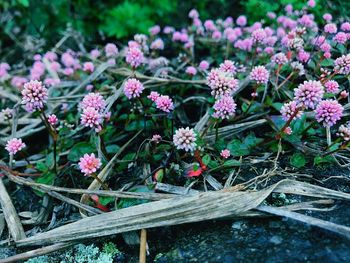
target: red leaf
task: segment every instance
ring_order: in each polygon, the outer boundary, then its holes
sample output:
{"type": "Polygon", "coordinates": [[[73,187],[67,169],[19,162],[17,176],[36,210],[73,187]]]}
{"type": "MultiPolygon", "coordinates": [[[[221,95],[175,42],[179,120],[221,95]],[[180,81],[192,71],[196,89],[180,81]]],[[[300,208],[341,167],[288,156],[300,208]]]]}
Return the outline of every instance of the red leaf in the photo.
{"type": "Polygon", "coordinates": [[[110,210],[109,208],[103,205],[99,202],[99,198],[98,195],[91,195],[90,197],[93,201],[95,203],[95,207],[99,209],[104,212],[109,212],[110,210]]]}

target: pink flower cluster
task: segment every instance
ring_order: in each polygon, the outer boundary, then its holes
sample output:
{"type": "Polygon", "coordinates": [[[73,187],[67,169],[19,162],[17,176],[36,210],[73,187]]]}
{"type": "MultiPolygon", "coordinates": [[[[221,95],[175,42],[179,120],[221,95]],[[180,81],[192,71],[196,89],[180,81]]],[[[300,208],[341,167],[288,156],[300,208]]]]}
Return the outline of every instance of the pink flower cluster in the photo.
{"type": "Polygon", "coordinates": [[[207,84],[211,89],[211,95],[212,95],[216,98],[218,98],[222,96],[230,96],[238,87],[238,80],[233,77],[232,74],[223,71],[219,69],[213,69],[208,73],[207,80],[207,84]]]}
{"type": "Polygon", "coordinates": [[[48,97],[47,89],[44,86],[41,81],[33,80],[32,81],[25,83],[22,92],[21,91],[22,97],[22,104],[24,104],[26,109],[28,112],[32,112],[36,110],[42,110],[47,101],[48,97]]]}
{"type": "Polygon", "coordinates": [[[317,121],[324,124],[322,125],[326,127],[330,127],[332,126],[339,120],[340,120],[343,114],[343,110],[344,110],[341,104],[340,104],[335,100],[322,100],[318,105],[315,111],[315,116],[317,121]]]}
{"type": "Polygon", "coordinates": [[[193,129],[191,129],[188,127],[184,128],[177,129],[173,137],[173,142],[177,149],[185,150],[186,152],[190,152],[194,151],[197,145],[196,142],[196,134],[193,129]]]}
{"type": "Polygon", "coordinates": [[[296,118],[301,118],[302,114],[302,110],[301,112],[299,108],[298,110],[297,103],[294,101],[290,101],[292,102],[285,103],[282,107],[280,111],[283,120],[287,121],[293,116],[294,116],[293,120],[298,119],[296,118]]]}
{"type": "Polygon", "coordinates": [[[324,93],[324,89],[320,81],[309,80],[311,81],[304,81],[304,83],[299,85],[294,91],[294,99],[298,106],[307,109],[315,109],[318,103],[322,100],[324,93]]]}
{"type": "Polygon", "coordinates": [[[268,82],[269,78],[269,73],[267,69],[263,66],[257,66],[253,68],[250,74],[250,79],[254,81],[258,84],[265,84],[268,82]]]}
{"type": "Polygon", "coordinates": [[[80,120],[82,125],[86,127],[94,128],[96,132],[102,131],[101,130],[104,117],[108,117],[109,116],[105,113],[104,113],[106,105],[106,103],[102,96],[98,93],[90,93],[85,96],[80,104],[80,108],[82,109],[81,118],[80,120]]]}
{"type": "Polygon", "coordinates": [[[5,149],[11,154],[13,155],[20,151],[27,146],[24,144],[26,143],[22,142],[22,139],[14,138],[7,141],[7,143],[5,149]]]}
{"type": "Polygon", "coordinates": [[[144,64],[144,55],[140,48],[136,47],[131,47],[127,50],[126,57],[126,61],[131,67],[136,68],[142,64],[143,62],[144,64]]]}
{"type": "Polygon", "coordinates": [[[134,78],[130,78],[124,83],[124,87],[123,89],[124,93],[128,99],[137,98],[135,97],[140,97],[144,88],[143,84],[138,80],[134,78]]]}
{"type": "Polygon", "coordinates": [[[227,149],[225,149],[220,152],[221,157],[225,158],[223,159],[228,159],[231,155],[230,151],[227,149]]]}
{"type": "Polygon", "coordinates": [[[236,111],[236,108],[237,106],[232,97],[228,96],[223,96],[216,101],[213,107],[214,110],[213,117],[219,119],[229,119],[229,118],[234,116],[236,111]]]}
{"type": "Polygon", "coordinates": [[[95,157],[96,156],[92,153],[93,154],[84,154],[84,156],[80,158],[79,167],[81,171],[85,176],[89,176],[95,173],[100,168],[102,164],[100,159],[95,157]]]}

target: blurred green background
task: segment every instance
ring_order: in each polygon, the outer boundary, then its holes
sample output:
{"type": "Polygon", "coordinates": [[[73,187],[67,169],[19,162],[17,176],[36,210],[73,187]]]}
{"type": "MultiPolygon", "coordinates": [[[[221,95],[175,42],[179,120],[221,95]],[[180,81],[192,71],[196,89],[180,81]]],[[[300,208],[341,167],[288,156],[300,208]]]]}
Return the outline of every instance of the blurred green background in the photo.
{"type": "MultiPolygon", "coordinates": [[[[247,14],[249,22],[264,18],[267,11],[281,12],[286,4],[291,3],[296,9],[302,6],[308,1],[294,0],[282,0],[278,1],[264,0],[195,0],[191,1],[177,0],[81,0],[0,0],[1,18],[0,16],[1,27],[0,31],[1,48],[10,46],[23,35],[28,35],[34,38],[45,39],[48,46],[54,44],[62,37],[62,33],[70,26],[81,33],[90,43],[97,43],[112,39],[126,39],[136,33],[146,33],[149,27],[155,24],[179,27],[185,25],[188,21],[187,13],[190,9],[195,8],[199,11],[202,19],[225,17],[229,16],[236,17],[240,14],[247,14]]],[[[347,19],[350,8],[350,1],[332,0],[316,0],[317,5],[314,11],[319,20],[324,12],[329,12],[336,16],[340,16],[347,19]]]]}

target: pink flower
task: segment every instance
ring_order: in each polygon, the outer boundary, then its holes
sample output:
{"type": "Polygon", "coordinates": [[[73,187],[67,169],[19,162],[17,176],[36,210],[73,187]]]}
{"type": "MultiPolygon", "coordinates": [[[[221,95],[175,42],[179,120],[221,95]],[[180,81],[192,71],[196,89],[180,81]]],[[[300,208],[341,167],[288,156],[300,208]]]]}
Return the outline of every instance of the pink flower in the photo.
{"type": "Polygon", "coordinates": [[[13,155],[20,151],[27,146],[26,145],[26,144],[22,142],[22,139],[20,138],[15,138],[8,140],[5,149],[11,154],[13,155]]]}
{"type": "Polygon", "coordinates": [[[222,38],[222,35],[220,31],[216,30],[215,30],[212,35],[212,39],[216,39],[217,40],[222,38]]]}
{"type": "Polygon", "coordinates": [[[332,23],[328,23],[330,24],[326,24],[324,27],[324,31],[327,33],[328,33],[332,34],[337,33],[337,28],[336,24],[332,23]]]}
{"type": "Polygon", "coordinates": [[[59,84],[60,83],[60,79],[51,78],[47,78],[44,80],[44,84],[47,86],[54,86],[59,84]]]}
{"type": "Polygon", "coordinates": [[[315,111],[316,115],[315,116],[316,120],[321,123],[322,122],[324,127],[330,127],[334,125],[338,120],[340,120],[343,114],[343,107],[335,100],[322,100],[318,105],[315,111]]]}
{"type": "Polygon", "coordinates": [[[84,88],[88,91],[92,91],[94,87],[92,84],[89,84],[84,88]]]}
{"type": "Polygon", "coordinates": [[[53,62],[57,60],[57,58],[58,58],[56,53],[51,51],[49,51],[45,53],[44,58],[46,58],[48,61],[53,62]]]}
{"type": "Polygon", "coordinates": [[[112,43],[108,43],[107,45],[106,43],[105,49],[106,57],[113,57],[117,55],[118,53],[118,49],[116,45],[112,43]]]}
{"type": "Polygon", "coordinates": [[[177,130],[176,131],[173,137],[173,142],[177,149],[181,149],[186,151],[187,152],[194,151],[197,145],[196,144],[196,134],[192,128],[191,130],[188,126],[187,128],[181,128],[177,130]]]}
{"type": "Polygon", "coordinates": [[[324,89],[320,81],[309,80],[311,81],[304,81],[304,83],[299,85],[294,91],[294,99],[296,102],[298,107],[302,107],[306,109],[310,108],[311,109],[315,109],[316,105],[321,101],[324,94],[324,89]]]}
{"type": "Polygon", "coordinates": [[[341,44],[345,44],[348,38],[347,39],[347,34],[343,32],[340,32],[336,34],[333,39],[334,41],[341,44]]]}
{"type": "Polygon", "coordinates": [[[156,39],[151,43],[150,48],[154,50],[163,50],[164,48],[164,43],[162,39],[158,38],[156,39]]]}
{"type": "Polygon", "coordinates": [[[346,91],[344,90],[340,93],[340,97],[343,98],[343,99],[348,97],[349,95],[350,94],[346,91]]]}
{"type": "Polygon", "coordinates": [[[316,6],[316,1],[314,0],[310,0],[307,2],[308,6],[312,8],[316,6]]]}
{"type": "Polygon", "coordinates": [[[186,68],[186,73],[192,76],[196,75],[197,73],[197,69],[195,67],[191,66],[190,66],[186,68]]]}
{"type": "Polygon", "coordinates": [[[220,152],[221,157],[223,157],[225,159],[229,158],[231,155],[230,151],[227,149],[225,149],[220,152]]]}
{"type": "Polygon", "coordinates": [[[257,66],[253,68],[250,74],[250,79],[254,81],[259,84],[265,84],[268,82],[269,78],[269,73],[265,67],[263,66],[257,66]]]}
{"type": "Polygon", "coordinates": [[[293,120],[298,119],[296,118],[301,118],[302,114],[302,111],[299,110],[295,101],[291,101],[289,102],[284,104],[281,108],[280,112],[283,120],[288,121],[297,111],[298,113],[294,116],[293,120]]]}
{"type": "Polygon", "coordinates": [[[67,68],[72,67],[76,64],[76,60],[75,59],[70,52],[66,51],[68,52],[63,53],[61,57],[61,60],[62,62],[67,68]]]}
{"type": "Polygon", "coordinates": [[[23,87],[23,86],[28,80],[24,77],[18,76],[14,76],[11,81],[11,85],[19,89],[23,87]]]}
{"type": "Polygon", "coordinates": [[[8,63],[0,63],[0,78],[3,77],[8,74],[8,69],[9,71],[10,67],[8,63]]]}
{"type": "Polygon", "coordinates": [[[332,15],[328,13],[326,13],[323,15],[323,19],[327,21],[325,22],[329,22],[328,23],[332,20],[332,15]]]}
{"type": "Polygon", "coordinates": [[[43,62],[39,61],[35,61],[31,69],[30,70],[31,79],[39,80],[41,77],[45,72],[45,66],[43,62]]]}
{"type": "Polygon", "coordinates": [[[90,51],[90,55],[91,59],[95,60],[96,59],[100,56],[101,53],[100,52],[98,49],[94,49],[90,51]]]}
{"type": "Polygon", "coordinates": [[[48,121],[50,124],[50,125],[54,126],[58,123],[58,119],[56,115],[54,114],[52,114],[48,116],[48,121]]]}
{"type": "Polygon", "coordinates": [[[254,30],[251,35],[254,43],[263,43],[263,42],[267,36],[265,30],[261,28],[254,30]]]}
{"type": "Polygon", "coordinates": [[[123,90],[124,90],[124,93],[128,99],[137,98],[135,97],[140,97],[144,88],[143,84],[138,80],[134,78],[130,78],[125,82],[123,90]]]}
{"type": "Polygon", "coordinates": [[[326,88],[326,91],[330,93],[334,93],[335,94],[339,92],[339,86],[338,82],[333,80],[330,80],[328,81],[324,84],[326,88]]]}
{"type": "Polygon", "coordinates": [[[44,86],[41,81],[33,80],[31,80],[31,81],[24,84],[24,87],[21,93],[22,95],[22,104],[24,104],[27,111],[30,112],[43,109],[45,104],[46,104],[48,97],[47,89],[44,86]]]}
{"type": "Polygon", "coordinates": [[[348,55],[343,55],[335,60],[334,65],[335,65],[334,70],[338,72],[337,73],[346,75],[350,73],[350,54],[346,54],[348,55]]]}
{"type": "Polygon", "coordinates": [[[84,154],[84,156],[80,158],[79,167],[81,171],[85,176],[89,176],[94,173],[100,168],[102,164],[100,159],[95,157],[96,156],[92,153],[91,155],[87,154],[84,154]]]}
{"type": "Polygon", "coordinates": [[[191,9],[188,15],[188,17],[194,19],[195,18],[199,18],[199,14],[197,10],[196,9],[192,9],[192,11],[191,9]]]}
{"type": "Polygon", "coordinates": [[[146,97],[152,100],[154,103],[156,101],[159,96],[160,98],[160,94],[157,92],[153,91],[146,97]]]}
{"type": "Polygon", "coordinates": [[[307,52],[303,50],[300,50],[297,55],[297,59],[301,62],[303,63],[307,63],[309,61],[310,57],[310,53],[307,52]]]}
{"type": "Polygon", "coordinates": [[[350,31],[350,23],[349,22],[345,22],[341,24],[341,30],[346,31],[346,32],[350,31]]]}
{"type": "Polygon", "coordinates": [[[213,21],[211,20],[207,20],[204,22],[204,26],[207,31],[215,31],[216,29],[216,27],[213,21]]]}
{"type": "Polygon", "coordinates": [[[247,38],[242,40],[241,39],[237,40],[234,45],[234,47],[245,51],[251,51],[252,49],[253,43],[253,39],[251,38],[247,38]]]}
{"type": "Polygon", "coordinates": [[[267,17],[269,17],[271,19],[275,19],[276,18],[276,14],[273,12],[269,12],[267,13],[267,17]]]}
{"type": "Polygon", "coordinates": [[[90,73],[92,73],[94,70],[94,66],[92,62],[85,62],[83,65],[83,71],[90,73]]]}
{"type": "Polygon", "coordinates": [[[165,95],[161,95],[155,100],[156,106],[159,109],[163,111],[168,113],[174,109],[174,106],[172,100],[169,96],[165,95]]]}
{"type": "Polygon", "coordinates": [[[236,107],[237,106],[232,97],[226,96],[224,96],[222,97],[216,101],[213,107],[214,110],[213,117],[219,119],[229,119],[229,118],[234,116],[235,115],[236,107]]]}
{"type": "Polygon", "coordinates": [[[209,67],[209,63],[205,60],[204,60],[200,62],[199,67],[199,68],[203,70],[207,70],[209,67]]]}
{"type": "Polygon", "coordinates": [[[338,130],[337,134],[336,135],[343,139],[345,141],[350,141],[350,129],[349,125],[345,126],[347,125],[341,125],[338,130]]]}
{"type": "Polygon", "coordinates": [[[219,69],[212,69],[209,73],[207,77],[207,85],[212,89],[211,94],[216,98],[227,95],[231,95],[238,87],[238,80],[234,78],[233,78],[232,74],[225,72],[224,72],[219,69]]]}
{"type": "Polygon", "coordinates": [[[134,68],[136,68],[141,65],[144,61],[144,57],[143,53],[139,48],[133,47],[131,48],[129,48],[126,55],[126,62],[134,68]]]}
{"type": "Polygon", "coordinates": [[[237,18],[236,23],[237,25],[242,27],[246,26],[247,22],[247,20],[246,16],[242,15],[241,15],[237,18]]]}
{"type": "Polygon", "coordinates": [[[288,60],[285,54],[283,53],[279,53],[275,54],[272,58],[271,61],[278,65],[283,65],[289,62],[288,61],[288,60]]]}
{"type": "Polygon", "coordinates": [[[63,74],[69,76],[74,74],[74,69],[72,68],[66,68],[63,70],[63,74]]]}
{"type": "Polygon", "coordinates": [[[95,108],[91,107],[86,107],[88,108],[84,108],[82,113],[81,116],[81,124],[86,127],[95,128],[95,131],[98,132],[102,129],[101,125],[103,121],[103,117],[95,108]]]}
{"type": "Polygon", "coordinates": [[[152,27],[149,29],[150,34],[153,35],[157,35],[161,30],[159,25],[156,25],[152,27]]]}
{"type": "Polygon", "coordinates": [[[151,139],[151,141],[156,143],[157,145],[162,139],[162,137],[158,134],[154,134],[151,139]]]}
{"type": "Polygon", "coordinates": [[[104,111],[104,110],[106,106],[106,102],[100,93],[90,93],[86,95],[85,95],[81,103],[80,102],[80,107],[83,109],[85,109],[89,107],[93,108],[97,111],[100,112],[104,111]]]}
{"type": "Polygon", "coordinates": [[[235,62],[234,62],[230,60],[225,60],[224,62],[220,64],[219,69],[224,72],[230,73],[234,75],[237,73],[237,67],[235,66],[235,62]]]}
{"type": "Polygon", "coordinates": [[[287,135],[291,135],[292,134],[292,130],[291,127],[287,127],[282,131],[287,135]]]}
{"type": "Polygon", "coordinates": [[[116,65],[116,60],[113,58],[111,58],[107,60],[107,63],[112,66],[116,65]]]}

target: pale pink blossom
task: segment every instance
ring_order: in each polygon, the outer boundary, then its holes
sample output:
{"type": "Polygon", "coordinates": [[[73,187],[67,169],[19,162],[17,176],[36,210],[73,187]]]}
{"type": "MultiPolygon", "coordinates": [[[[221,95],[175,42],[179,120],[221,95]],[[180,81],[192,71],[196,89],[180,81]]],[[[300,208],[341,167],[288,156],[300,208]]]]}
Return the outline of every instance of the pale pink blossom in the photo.
{"type": "Polygon", "coordinates": [[[165,95],[160,95],[155,101],[156,107],[161,110],[168,113],[174,109],[174,105],[172,100],[169,96],[165,95]]]}
{"type": "Polygon", "coordinates": [[[185,150],[186,152],[190,152],[194,151],[197,145],[196,142],[196,134],[194,130],[188,127],[184,128],[177,129],[173,137],[173,142],[177,149],[181,150],[185,150]]]}
{"type": "Polygon", "coordinates": [[[227,149],[225,149],[220,152],[221,157],[225,158],[223,159],[228,159],[231,155],[230,151],[227,149]]]}
{"type": "Polygon", "coordinates": [[[106,102],[100,93],[90,93],[86,95],[85,95],[81,103],[80,102],[80,107],[83,109],[90,107],[94,108],[95,109],[99,112],[105,111],[104,110],[106,106],[106,102]]]}
{"type": "Polygon", "coordinates": [[[96,110],[95,108],[91,107],[86,107],[88,108],[84,108],[82,113],[81,116],[81,124],[86,127],[94,128],[96,132],[98,132],[102,129],[101,125],[103,121],[103,117],[101,113],[96,110]]]}
{"type": "Polygon", "coordinates": [[[214,110],[213,117],[219,119],[229,119],[229,118],[234,116],[236,111],[236,108],[237,106],[232,97],[227,96],[223,96],[216,101],[213,107],[214,110]]]}
{"type": "Polygon", "coordinates": [[[24,88],[21,92],[22,96],[22,104],[24,104],[27,111],[30,112],[37,110],[42,110],[47,101],[48,97],[48,92],[46,88],[44,86],[41,81],[33,80],[31,80],[31,81],[24,84],[24,88]]]}
{"type": "Polygon", "coordinates": [[[294,99],[299,107],[301,107],[307,109],[315,109],[315,108],[320,101],[321,101],[324,94],[324,89],[320,81],[317,81],[311,80],[309,81],[304,81],[304,83],[299,85],[294,91],[294,99]]]}
{"type": "Polygon", "coordinates": [[[326,89],[327,92],[336,94],[337,93],[339,92],[339,85],[337,81],[333,80],[328,80],[324,85],[326,89]]]}
{"type": "Polygon", "coordinates": [[[116,45],[112,43],[108,43],[107,45],[106,43],[105,50],[106,57],[113,57],[117,56],[118,52],[118,49],[116,45]]]}
{"type": "Polygon", "coordinates": [[[195,67],[191,66],[190,66],[186,68],[186,73],[192,76],[196,75],[197,73],[197,69],[195,67]]]}
{"type": "Polygon", "coordinates": [[[22,140],[21,138],[14,138],[7,141],[7,143],[5,149],[11,154],[13,155],[20,151],[24,148],[26,147],[26,145],[22,140]]]}
{"type": "Polygon", "coordinates": [[[134,78],[130,78],[124,83],[124,87],[123,89],[124,93],[128,99],[130,99],[140,97],[144,89],[144,87],[142,83],[138,80],[134,78]]]}
{"type": "Polygon", "coordinates": [[[141,65],[144,61],[144,57],[143,53],[139,48],[133,47],[127,50],[126,58],[126,62],[131,66],[134,68],[136,68],[141,65]]]}
{"type": "Polygon", "coordinates": [[[85,176],[89,176],[92,174],[96,173],[99,168],[100,168],[102,164],[100,159],[95,157],[94,153],[90,154],[84,154],[84,156],[80,158],[79,167],[81,171],[85,176]]]}
{"type": "Polygon", "coordinates": [[[315,117],[317,121],[321,123],[322,122],[324,127],[330,127],[334,125],[338,120],[340,120],[343,114],[343,106],[340,104],[335,100],[322,100],[318,105],[315,111],[315,117]]]}
{"type": "Polygon", "coordinates": [[[54,126],[58,123],[58,119],[56,115],[55,114],[51,114],[50,116],[49,114],[47,119],[50,124],[50,125],[54,126]]]}
{"type": "Polygon", "coordinates": [[[152,91],[151,92],[149,96],[148,94],[147,98],[151,99],[154,103],[156,101],[159,96],[160,98],[160,94],[158,92],[152,91]]]}
{"type": "Polygon", "coordinates": [[[268,82],[269,78],[269,73],[267,69],[263,66],[257,66],[253,68],[250,74],[250,79],[254,81],[259,84],[265,84],[268,82]]]}

